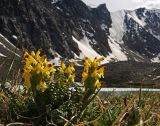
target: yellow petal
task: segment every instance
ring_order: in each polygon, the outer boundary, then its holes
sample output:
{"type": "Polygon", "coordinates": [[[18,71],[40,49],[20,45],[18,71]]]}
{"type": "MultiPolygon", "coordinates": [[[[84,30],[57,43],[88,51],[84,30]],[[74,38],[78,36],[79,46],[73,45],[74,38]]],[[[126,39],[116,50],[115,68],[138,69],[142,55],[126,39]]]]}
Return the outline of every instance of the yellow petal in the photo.
{"type": "Polygon", "coordinates": [[[91,63],[92,63],[90,59],[87,57],[86,57],[84,61],[84,67],[91,67],[91,63]]]}
{"type": "Polygon", "coordinates": [[[61,66],[61,67],[63,70],[66,69],[66,66],[62,61],[61,66]]]}
{"type": "Polygon", "coordinates": [[[68,79],[70,82],[74,82],[75,76],[75,74],[71,74],[73,75],[69,75],[68,79]]]}
{"type": "Polygon", "coordinates": [[[48,88],[47,84],[45,82],[41,81],[40,84],[37,85],[37,90],[43,92],[48,88]]]}
{"type": "Polygon", "coordinates": [[[82,74],[82,82],[84,82],[88,77],[88,73],[84,71],[82,74]]]}
{"type": "Polygon", "coordinates": [[[101,67],[98,71],[100,78],[103,77],[104,79],[104,75],[105,67],[103,67],[105,66],[101,67]]]}
{"type": "Polygon", "coordinates": [[[101,82],[98,80],[96,80],[95,85],[96,88],[100,88],[101,86],[101,82]]]}
{"type": "Polygon", "coordinates": [[[34,58],[35,56],[35,52],[33,51],[31,51],[31,54],[34,58]]]}

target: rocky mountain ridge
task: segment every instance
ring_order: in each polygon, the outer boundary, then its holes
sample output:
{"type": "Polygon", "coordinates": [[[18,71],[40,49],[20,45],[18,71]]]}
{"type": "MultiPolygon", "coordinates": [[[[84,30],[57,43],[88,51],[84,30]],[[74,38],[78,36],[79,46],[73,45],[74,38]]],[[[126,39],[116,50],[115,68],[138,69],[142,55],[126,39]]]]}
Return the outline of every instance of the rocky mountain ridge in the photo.
{"type": "MultiPolygon", "coordinates": [[[[51,58],[54,53],[57,53],[59,56],[67,58],[78,58],[82,59],[83,57],[87,56],[91,58],[103,56],[105,57],[105,62],[126,61],[151,62],[159,62],[160,44],[160,23],[160,10],[156,9],[150,10],[144,8],[140,8],[132,11],[124,10],[119,11],[110,13],[104,4],[99,5],[97,8],[92,8],[83,3],[81,0],[1,0],[0,5],[0,34],[5,37],[13,44],[21,50],[26,49],[32,50],[42,48],[47,54],[51,58]]],[[[2,49],[5,47],[5,43],[0,45],[2,49]]],[[[0,52],[1,56],[5,56],[4,52],[0,52]]]]}
{"type": "MultiPolygon", "coordinates": [[[[5,70],[4,64],[10,66],[10,61],[7,59],[12,59],[13,56],[20,57],[24,49],[35,50],[42,48],[50,60],[54,54],[56,54],[61,57],[67,58],[82,59],[87,56],[93,59],[95,57],[105,57],[104,63],[109,63],[107,66],[108,70],[105,74],[105,82],[110,86],[120,85],[124,84],[141,83],[156,85],[160,82],[159,71],[159,64],[154,62],[160,62],[160,10],[156,9],[152,10],[141,8],[131,11],[127,10],[123,10],[115,12],[109,12],[105,4],[101,4],[96,8],[92,8],[83,3],[81,0],[0,0],[0,61],[1,75],[3,75],[5,70]]],[[[17,61],[20,66],[20,63],[18,59],[17,61]]]]}
{"type": "Polygon", "coordinates": [[[2,0],[0,3],[0,33],[12,42],[16,46],[20,48],[34,49],[43,48],[46,52],[51,53],[50,49],[54,51],[60,55],[64,57],[74,57],[74,54],[80,55],[80,51],[78,47],[78,44],[73,41],[72,36],[79,40],[86,36],[92,38],[92,48],[96,49],[98,53],[103,55],[107,55],[107,51],[109,50],[108,40],[106,34],[110,32],[107,27],[105,31],[103,31],[100,26],[103,23],[109,27],[110,27],[111,22],[110,18],[110,14],[106,7],[102,4],[97,8],[92,9],[79,0],[61,0],[54,2],[51,0],[20,0],[22,1],[14,0],[2,0]],[[14,40],[13,35],[19,38],[14,40]]]}
{"type": "Polygon", "coordinates": [[[158,16],[160,12],[157,8],[157,10],[148,10],[144,8],[142,8],[132,11],[122,10],[111,14],[112,20],[113,21],[112,26],[110,30],[111,36],[118,44],[124,47],[123,49],[126,50],[131,57],[128,58],[137,61],[146,61],[159,62],[159,58],[158,57],[160,48],[159,43],[159,32],[156,32],[160,29],[159,27],[159,23],[160,19],[158,16]],[[157,25],[156,29],[155,26],[155,25],[157,25]],[[131,53],[129,52],[132,51],[131,53]]]}

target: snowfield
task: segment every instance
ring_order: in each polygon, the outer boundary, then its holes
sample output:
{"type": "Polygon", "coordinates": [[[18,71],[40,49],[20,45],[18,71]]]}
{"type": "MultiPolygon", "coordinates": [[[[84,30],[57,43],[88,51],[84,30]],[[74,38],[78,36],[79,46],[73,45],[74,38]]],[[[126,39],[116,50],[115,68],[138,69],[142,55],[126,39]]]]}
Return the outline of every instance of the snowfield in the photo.
{"type": "Polygon", "coordinates": [[[88,57],[92,59],[94,59],[96,57],[102,57],[102,56],[98,54],[95,50],[93,50],[89,43],[89,41],[87,37],[85,35],[84,38],[79,41],[78,41],[73,35],[72,38],[74,41],[75,42],[78,44],[79,48],[81,51],[80,58],[82,59],[87,56],[88,57]]]}
{"type": "MultiPolygon", "coordinates": [[[[80,51],[81,49],[81,53],[79,57],[79,58],[83,59],[84,57],[88,57],[92,59],[92,60],[96,57],[103,57],[97,53],[90,45],[89,42],[89,40],[85,35],[84,38],[79,41],[73,36],[72,35],[72,39],[78,44],[80,51]]],[[[109,45],[111,49],[112,53],[109,53],[109,55],[105,57],[104,56],[104,60],[103,63],[107,63],[113,60],[120,61],[124,61],[128,60],[126,55],[125,54],[122,50],[120,46],[112,39],[110,38],[108,42],[109,42],[109,45]]]]}

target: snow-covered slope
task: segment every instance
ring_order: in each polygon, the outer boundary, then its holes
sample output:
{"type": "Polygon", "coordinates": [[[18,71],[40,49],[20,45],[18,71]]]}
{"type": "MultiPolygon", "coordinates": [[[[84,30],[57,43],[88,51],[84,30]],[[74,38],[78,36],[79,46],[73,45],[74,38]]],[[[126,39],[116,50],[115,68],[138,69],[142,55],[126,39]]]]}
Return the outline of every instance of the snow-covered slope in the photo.
{"type": "Polygon", "coordinates": [[[113,57],[115,61],[127,61],[128,59],[125,53],[125,51],[123,51],[122,47],[119,45],[121,44],[119,44],[114,40],[111,38],[109,38],[109,45],[111,49],[112,53],[112,55],[115,57],[113,57]]]}
{"type": "Polygon", "coordinates": [[[94,8],[88,6],[81,0],[53,0],[43,1],[35,0],[19,1],[20,6],[15,6],[17,1],[9,0],[2,0],[2,6],[0,9],[1,14],[0,17],[0,57],[7,57],[12,54],[14,54],[16,49],[16,57],[20,55],[19,50],[17,50],[14,45],[17,45],[20,49],[26,48],[32,50],[42,48],[47,54],[51,59],[54,51],[61,56],[59,57],[70,58],[84,58],[86,55],[92,59],[95,57],[105,57],[105,62],[125,61],[132,60],[141,62],[144,61],[151,62],[159,61],[160,47],[160,10],[156,9],[151,10],[143,8],[131,11],[127,10],[123,10],[115,12],[110,13],[104,3],[94,8]],[[30,16],[28,21],[28,15],[30,16]]]}
{"type": "MultiPolygon", "coordinates": [[[[131,35],[131,36],[135,42],[137,40],[133,37],[139,35],[141,38],[141,31],[139,31],[139,28],[144,30],[145,32],[149,32],[145,28],[146,25],[145,18],[146,11],[142,11],[144,12],[140,14],[143,16],[139,17],[139,16],[137,13],[138,10],[130,11],[124,10],[120,10],[122,11],[119,11],[111,13],[111,17],[112,23],[110,28],[109,29],[108,43],[110,48],[110,51],[105,57],[106,62],[119,61],[125,61],[132,60],[140,62],[147,61],[147,62],[151,61],[154,62],[159,60],[153,60],[156,58],[152,57],[150,60],[147,55],[143,55],[143,52],[138,51],[140,50],[133,49],[128,45],[124,38],[126,34],[133,30],[134,29],[135,30],[131,35]]],[[[90,45],[91,39],[84,35],[84,36],[85,37],[78,41],[73,35],[72,38],[78,45],[80,51],[81,49],[81,53],[79,57],[82,58],[86,56],[90,57],[92,59],[95,57],[99,57],[103,55],[101,55],[90,45]]],[[[106,25],[102,24],[101,27],[101,29],[105,31],[105,29],[106,25]]],[[[141,42],[143,42],[148,41],[142,39],[141,42]]]]}
{"type": "MultiPolygon", "coordinates": [[[[89,43],[89,41],[91,41],[90,39],[85,36],[84,38],[78,41],[73,35],[72,38],[74,41],[75,42],[78,44],[79,49],[81,52],[79,57],[77,58],[83,59],[84,57],[88,57],[92,59],[92,60],[96,57],[103,57],[103,56],[99,54],[93,49],[89,43]]],[[[113,61],[126,61],[128,60],[126,55],[122,50],[122,49],[118,43],[116,43],[116,41],[111,38],[109,38],[108,43],[109,41],[109,45],[111,49],[111,53],[105,57],[104,58],[104,62],[102,63],[107,63],[113,61]]]]}
{"type": "MultiPolygon", "coordinates": [[[[131,60],[140,61],[145,61],[158,62],[160,61],[159,57],[160,49],[160,10],[157,9],[151,10],[144,8],[139,8],[139,9],[131,11],[127,10],[123,10],[111,13],[112,24],[110,29],[109,30],[111,39],[117,42],[121,48],[121,52],[126,55],[128,60],[133,59],[131,60]]],[[[127,59],[125,58],[121,58],[125,60],[127,59]]],[[[111,44],[110,47],[112,48],[111,44]]],[[[113,55],[115,55],[114,52],[113,55]]]]}
{"type": "Polygon", "coordinates": [[[79,48],[81,52],[79,57],[83,59],[83,58],[87,56],[88,57],[92,59],[94,59],[96,57],[102,57],[90,46],[88,38],[85,36],[84,37],[84,38],[79,41],[73,36],[72,35],[72,39],[75,40],[73,41],[77,43],[79,48]]]}
{"type": "Polygon", "coordinates": [[[122,37],[123,37],[125,30],[125,24],[124,23],[125,13],[126,15],[125,10],[122,10],[120,11],[113,12],[111,13],[112,25],[110,29],[109,28],[110,32],[110,36],[115,40],[120,43],[123,43],[122,37]]]}

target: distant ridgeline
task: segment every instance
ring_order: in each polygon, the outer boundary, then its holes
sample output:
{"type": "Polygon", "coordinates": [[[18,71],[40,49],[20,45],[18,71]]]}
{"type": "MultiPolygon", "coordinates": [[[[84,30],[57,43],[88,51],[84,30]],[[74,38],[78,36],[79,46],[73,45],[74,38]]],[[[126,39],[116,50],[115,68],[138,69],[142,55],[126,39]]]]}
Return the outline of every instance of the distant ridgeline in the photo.
{"type": "Polygon", "coordinates": [[[92,8],[88,6],[80,0],[10,0],[1,0],[0,5],[0,59],[12,59],[12,55],[21,56],[23,49],[34,50],[43,49],[48,58],[52,59],[55,54],[60,58],[60,57],[69,59],[72,58],[80,60],[87,56],[92,59],[95,57],[99,57],[103,56],[105,59],[103,63],[110,63],[116,66],[118,65],[122,65],[124,69],[130,67],[130,71],[120,69],[122,68],[112,70],[112,65],[108,69],[114,73],[106,73],[106,82],[110,84],[120,82],[128,83],[134,80],[138,83],[142,82],[142,80],[147,80],[146,83],[158,82],[159,79],[154,79],[159,75],[158,64],[150,64],[153,62],[159,62],[160,52],[160,10],[156,9],[148,10],[150,9],[141,8],[132,11],[122,10],[115,12],[109,12],[105,4],[101,4],[96,8],[92,8]],[[139,67],[135,69],[133,65],[129,65],[132,61],[148,63],[148,65],[143,65],[146,63],[141,63],[143,70],[139,67]],[[126,62],[114,63],[119,61],[129,61],[129,62],[126,68],[126,62]],[[132,70],[137,73],[134,76],[132,70]],[[145,75],[144,70],[148,73],[145,75]],[[142,74],[139,74],[139,70],[142,74]],[[152,67],[155,65],[156,68],[152,67]],[[151,78],[147,76],[152,76],[151,78]]]}
{"type": "MultiPolygon", "coordinates": [[[[136,10],[131,11],[123,10],[111,13],[107,9],[105,4],[101,4],[96,8],[92,8],[83,3],[81,0],[36,0],[1,0],[0,5],[0,33],[5,37],[12,43],[20,49],[25,48],[32,50],[35,49],[43,48],[49,57],[56,53],[63,57],[74,58],[78,58],[82,59],[85,55],[91,58],[96,57],[102,56],[106,57],[105,62],[126,61],[130,60],[132,61],[159,62],[160,42],[160,10],[156,9],[150,10],[144,8],[140,8],[136,10]]],[[[2,49],[8,43],[0,44],[2,49]]],[[[4,56],[5,51],[1,51],[1,57],[4,56]]]]}

